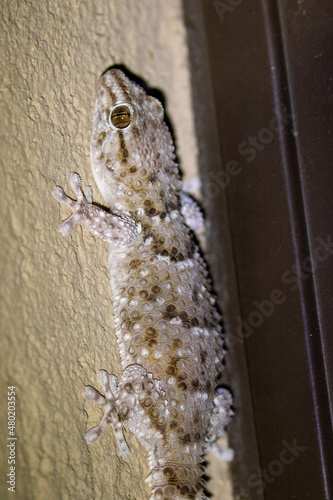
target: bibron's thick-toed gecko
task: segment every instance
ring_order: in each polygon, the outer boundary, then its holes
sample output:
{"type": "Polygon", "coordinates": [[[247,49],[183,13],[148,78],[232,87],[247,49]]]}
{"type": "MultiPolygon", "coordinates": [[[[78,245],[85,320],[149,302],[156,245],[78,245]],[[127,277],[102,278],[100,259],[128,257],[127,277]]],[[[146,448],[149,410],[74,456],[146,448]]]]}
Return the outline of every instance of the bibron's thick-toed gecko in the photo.
{"type": "Polygon", "coordinates": [[[91,143],[91,166],[97,186],[110,210],[105,210],[92,203],[92,193],[90,187],[83,194],[79,174],[71,173],[70,182],[78,200],[70,199],[59,186],[54,189],[54,198],[70,207],[72,215],[60,225],[61,232],[68,236],[76,223],[83,223],[97,236],[109,243],[109,265],[114,315],[123,372],[120,378],[101,370],[98,375],[104,396],[88,385],[85,390],[85,398],[100,405],[105,413],[99,425],[87,432],[86,443],[94,443],[107,426],[112,427],[120,454],[126,458],[130,451],[123,434],[123,424],[127,425],[148,451],[151,472],[147,479],[152,489],[151,500],[204,500],[203,456],[224,430],[232,415],[230,393],[225,389],[217,388],[217,380],[222,370],[222,363],[225,353],[219,315],[204,261],[190,231],[199,228],[202,216],[197,204],[182,188],[170,133],[164,121],[163,106],[118,69],[110,69],[100,78],[94,110],[91,143]]]}

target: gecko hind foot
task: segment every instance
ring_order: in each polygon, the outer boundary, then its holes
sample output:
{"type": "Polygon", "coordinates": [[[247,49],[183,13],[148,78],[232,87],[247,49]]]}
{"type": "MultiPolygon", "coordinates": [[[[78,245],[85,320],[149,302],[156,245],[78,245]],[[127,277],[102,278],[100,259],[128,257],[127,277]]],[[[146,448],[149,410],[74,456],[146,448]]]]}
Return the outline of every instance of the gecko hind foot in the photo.
{"type": "Polygon", "coordinates": [[[105,396],[102,396],[97,390],[90,386],[86,386],[84,392],[84,396],[87,401],[93,402],[103,408],[104,414],[101,421],[98,426],[92,428],[86,433],[85,438],[87,444],[91,444],[95,442],[106,428],[109,424],[113,428],[114,436],[115,436],[120,453],[123,457],[127,457],[131,453],[124,437],[122,425],[117,414],[115,400],[115,394],[117,390],[117,377],[108,374],[105,370],[101,370],[98,374],[99,381],[104,391],[105,396]]]}

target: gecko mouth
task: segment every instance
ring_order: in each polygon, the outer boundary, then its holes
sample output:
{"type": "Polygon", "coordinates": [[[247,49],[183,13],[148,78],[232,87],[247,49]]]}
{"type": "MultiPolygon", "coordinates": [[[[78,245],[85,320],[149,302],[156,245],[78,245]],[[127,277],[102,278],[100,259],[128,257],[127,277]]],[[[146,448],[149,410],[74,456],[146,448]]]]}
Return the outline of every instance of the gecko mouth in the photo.
{"type": "Polygon", "coordinates": [[[113,167],[108,165],[106,165],[106,169],[107,168],[109,172],[114,173],[115,171],[113,167]]]}

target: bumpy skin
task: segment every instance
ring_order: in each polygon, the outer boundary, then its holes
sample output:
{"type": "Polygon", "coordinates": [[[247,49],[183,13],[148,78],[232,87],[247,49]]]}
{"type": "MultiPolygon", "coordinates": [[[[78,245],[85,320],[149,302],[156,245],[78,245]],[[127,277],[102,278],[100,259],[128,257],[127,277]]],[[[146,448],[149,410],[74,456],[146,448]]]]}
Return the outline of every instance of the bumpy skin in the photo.
{"type": "Polygon", "coordinates": [[[171,136],[163,120],[163,107],[117,69],[111,69],[100,78],[94,113],[91,143],[91,163],[95,180],[111,211],[105,211],[93,204],[91,192],[82,193],[80,176],[71,173],[71,185],[76,193],[77,201],[68,198],[60,187],[55,188],[54,194],[57,200],[70,206],[74,214],[61,225],[62,233],[69,234],[76,222],[85,223],[91,231],[109,243],[109,263],[116,330],[123,370],[120,380],[103,370],[98,373],[105,397],[91,387],[86,387],[85,398],[104,407],[104,416],[99,426],[89,431],[86,437],[88,443],[94,442],[108,425],[112,427],[121,455],[129,455],[129,449],[123,435],[122,426],[126,423],[148,451],[151,473],[147,479],[152,489],[151,500],[170,500],[205,499],[202,458],[208,447],[222,434],[231,416],[231,396],[227,390],[216,391],[216,381],[221,371],[224,352],[220,324],[205,265],[192,238],[187,223],[195,230],[201,215],[194,202],[182,192],[171,136]]]}

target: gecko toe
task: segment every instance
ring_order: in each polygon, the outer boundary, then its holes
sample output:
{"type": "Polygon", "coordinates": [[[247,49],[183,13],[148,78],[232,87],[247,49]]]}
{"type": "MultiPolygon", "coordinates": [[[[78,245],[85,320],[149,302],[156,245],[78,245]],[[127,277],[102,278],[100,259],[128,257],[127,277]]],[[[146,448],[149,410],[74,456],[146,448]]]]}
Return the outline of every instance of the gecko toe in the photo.
{"type": "Polygon", "coordinates": [[[68,198],[64,191],[62,187],[58,186],[56,186],[53,191],[52,193],[54,197],[58,202],[62,203],[66,203],[68,198]]]}
{"type": "Polygon", "coordinates": [[[81,187],[82,183],[81,179],[78,173],[72,172],[70,175],[70,184],[74,191],[75,190],[81,187]]]}
{"type": "Polygon", "coordinates": [[[75,224],[75,220],[73,216],[73,215],[71,216],[60,224],[59,226],[59,230],[62,234],[64,236],[68,236],[72,231],[75,224]]]}

